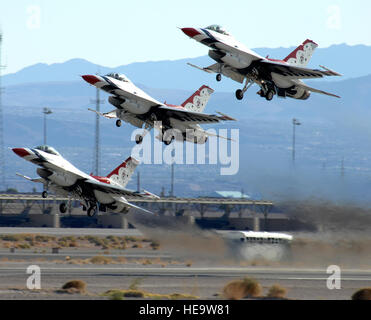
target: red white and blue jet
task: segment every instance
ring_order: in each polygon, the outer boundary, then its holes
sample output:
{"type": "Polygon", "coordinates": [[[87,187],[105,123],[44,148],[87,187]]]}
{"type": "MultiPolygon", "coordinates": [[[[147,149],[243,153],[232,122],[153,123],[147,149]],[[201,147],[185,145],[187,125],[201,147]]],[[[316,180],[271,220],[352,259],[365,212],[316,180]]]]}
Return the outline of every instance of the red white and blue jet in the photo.
{"type": "Polygon", "coordinates": [[[325,76],[341,76],[340,74],[322,66],[320,67],[324,70],[305,68],[318,45],[310,39],[306,40],[283,60],[270,59],[268,56],[264,58],[238,41],[219,25],[212,25],[205,28],[182,28],[181,30],[189,37],[209,47],[209,56],[218,63],[203,68],[190,64],[192,66],[208,73],[217,73],[216,80],[221,81],[221,74],[242,84],[245,80],[244,88],[236,90],[236,98],[240,100],[243,99],[244,94],[249,87],[255,83],[261,88],[257,93],[269,101],[273,99],[274,95],[281,97],[287,97],[304,100],[308,99],[311,91],[339,98],[339,96],[306,85],[301,79],[306,79],[321,78],[325,76]]]}
{"type": "MultiPolygon", "coordinates": [[[[83,205],[83,210],[86,210],[88,216],[93,216],[99,211],[104,211],[127,213],[131,207],[150,214],[151,212],[136,206],[128,202],[125,197],[154,198],[158,198],[157,196],[147,191],[139,192],[128,190],[126,186],[139,162],[131,156],[105,177],[89,175],[78,169],[68,161],[63,156],[51,146],[44,145],[33,148],[12,148],[13,152],[25,160],[39,166],[36,171],[40,178],[31,178],[18,173],[18,175],[32,182],[42,183],[45,187],[41,197],[45,198],[49,195],[46,190],[50,189],[61,196],[70,197],[80,200],[83,205]]],[[[67,209],[66,203],[61,203],[59,207],[61,213],[65,213],[67,209]]]]}
{"type": "Polygon", "coordinates": [[[181,142],[187,141],[203,145],[211,134],[201,128],[200,124],[210,124],[234,119],[219,112],[219,115],[205,114],[203,111],[207,104],[210,97],[214,90],[205,85],[202,86],[184,102],[180,105],[173,105],[161,102],[150,96],[138,87],[123,74],[111,73],[106,75],[82,75],[82,78],[91,85],[110,94],[108,101],[116,108],[110,112],[98,114],[107,118],[116,118],[116,126],[120,127],[123,121],[127,122],[136,127],[144,129],[142,134],[138,134],[135,138],[136,143],[139,144],[143,141],[144,136],[154,127],[159,130],[159,135],[155,137],[168,146],[174,139],[181,142]],[[176,128],[180,134],[174,134],[176,128]]]}

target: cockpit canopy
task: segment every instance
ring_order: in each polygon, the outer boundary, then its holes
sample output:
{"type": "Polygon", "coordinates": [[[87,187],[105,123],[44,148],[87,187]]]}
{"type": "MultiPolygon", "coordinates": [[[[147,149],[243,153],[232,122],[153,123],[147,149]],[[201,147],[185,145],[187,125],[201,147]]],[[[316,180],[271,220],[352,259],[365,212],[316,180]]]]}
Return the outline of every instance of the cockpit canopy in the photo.
{"type": "Polygon", "coordinates": [[[116,73],[110,73],[105,76],[108,76],[121,81],[128,82],[129,80],[125,75],[116,73]]]}
{"type": "Polygon", "coordinates": [[[231,35],[229,33],[224,30],[224,28],[219,25],[215,24],[213,25],[211,25],[205,28],[206,29],[217,32],[221,34],[227,35],[231,35]]]}
{"type": "Polygon", "coordinates": [[[60,153],[53,148],[53,147],[46,145],[40,145],[42,146],[38,146],[33,149],[35,149],[40,150],[47,153],[60,156],[60,153]]]}

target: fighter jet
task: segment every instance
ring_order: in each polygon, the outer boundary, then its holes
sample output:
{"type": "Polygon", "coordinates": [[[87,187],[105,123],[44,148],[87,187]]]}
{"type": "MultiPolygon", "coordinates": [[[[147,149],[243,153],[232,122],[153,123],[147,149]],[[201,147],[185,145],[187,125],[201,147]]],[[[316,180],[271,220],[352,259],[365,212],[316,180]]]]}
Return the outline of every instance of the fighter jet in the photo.
{"type": "Polygon", "coordinates": [[[254,83],[258,85],[261,89],[256,93],[270,101],[276,95],[283,98],[287,97],[304,100],[308,99],[311,91],[339,98],[337,95],[313,88],[304,83],[299,79],[304,79],[321,78],[325,76],[341,76],[340,74],[325,67],[320,66],[323,70],[306,68],[307,65],[314,51],[318,46],[314,41],[307,39],[283,60],[271,59],[267,56],[265,58],[254,52],[238,41],[231,35],[218,25],[212,25],[205,28],[182,28],[181,30],[189,37],[211,48],[208,54],[216,63],[210,66],[203,68],[190,64],[193,67],[209,73],[217,73],[216,80],[221,81],[222,75],[230,78],[242,84],[245,80],[244,88],[236,90],[235,96],[238,100],[242,100],[245,92],[254,83]]]}
{"type": "MultiPolygon", "coordinates": [[[[127,213],[131,207],[151,214],[151,212],[130,203],[125,199],[126,196],[135,197],[159,197],[147,191],[135,192],[125,188],[139,162],[131,156],[105,177],[89,175],[79,170],[64,158],[52,146],[42,145],[34,148],[13,148],[12,151],[22,158],[36,165],[40,166],[36,171],[40,178],[31,178],[18,173],[18,175],[30,181],[44,184],[43,198],[48,197],[48,187],[57,194],[70,197],[81,200],[83,205],[83,209],[89,217],[94,216],[98,211],[107,212],[105,211],[127,213]]],[[[59,207],[61,213],[65,213],[67,209],[66,203],[61,203],[59,207]]]]}
{"type": "MultiPolygon", "coordinates": [[[[150,96],[136,86],[123,74],[111,73],[104,76],[92,75],[82,75],[83,79],[90,84],[112,95],[108,99],[109,103],[116,107],[114,110],[106,113],[97,113],[107,118],[117,118],[115,126],[120,127],[122,123],[121,120],[129,123],[138,128],[144,128],[143,134],[138,134],[135,138],[136,143],[139,144],[143,141],[143,137],[154,127],[158,129],[160,134],[156,138],[168,145],[174,140],[181,141],[188,141],[199,144],[205,143],[210,134],[201,128],[199,124],[217,123],[221,121],[232,120],[236,120],[217,111],[218,115],[210,115],[202,113],[213,91],[214,90],[204,85],[199,88],[195,93],[179,106],[160,102],[150,96]],[[170,129],[178,129],[181,134],[177,135],[170,129]]],[[[95,110],[89,109],[90,110],[96,112],[95,110]]]]}

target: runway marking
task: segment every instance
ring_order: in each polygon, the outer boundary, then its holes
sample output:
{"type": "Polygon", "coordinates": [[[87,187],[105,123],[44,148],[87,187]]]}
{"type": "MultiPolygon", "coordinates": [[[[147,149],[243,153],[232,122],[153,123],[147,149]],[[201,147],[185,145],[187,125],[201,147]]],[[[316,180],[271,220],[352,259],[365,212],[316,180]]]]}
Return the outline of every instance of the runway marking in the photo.
{"type": "MultiPolygon", "coordinates": [[[[182,267],[166,268],[158,267],[160,268],[130,267],[131,268],[123,267],[67,267],[41,267],[41,269],[44,275],[49,275],[54,272],[59,275],[70,274],[74,272],[78,272],[88,276],[91,273],[97,272],[104,273],[111,272],[121,274],[128,276],[144,275],[151,276],[202,276],[225,277],[235,277],[239,275],[246,275],[247,273],[253,275],[258,279],[271,280],[313,281],[325,281],[328,277],[322,269],[321,272],[324,277],[316,275],[310,276],[311,275],[296,276],[292,274],[287,275],[280,273],[280,270],[270,269],[271,273],[259,273],[260,270],[248,270],[240,268],[186,268],[182,267]]],[[[370,272],[357,274],[357,272],[353,270],[352,275],[347,276],[343,274],[342,281],[371,281],[370,272]]],[[[12,275],[15,273],[25,273],[25,267],[0,267],[0,277],[12,275]]],[[[300,270],[300,273],[305,273],[305,270],[300,270]]]]}

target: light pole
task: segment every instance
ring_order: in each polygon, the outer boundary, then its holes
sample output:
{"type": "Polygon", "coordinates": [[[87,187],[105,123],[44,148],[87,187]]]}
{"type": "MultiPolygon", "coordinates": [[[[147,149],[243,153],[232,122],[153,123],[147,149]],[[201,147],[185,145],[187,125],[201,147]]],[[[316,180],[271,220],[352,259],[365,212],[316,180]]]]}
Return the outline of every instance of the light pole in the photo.
{"type": "MultiPolygon", "coordinates": [[[[91,103],[95,103],[96,105],[96,109],[97,115],[96,113],[95,130],[95,142],[93,166],[93,171],[98,177],[100,174],[100,118],[99,114],[100,110],[100,104],[104,104],[104,100],[100,100],[100,89],[96,87],[96,99],[91,99],[91,103]]],[[[99,72],[97,72],[96,75],[99,75],[99,72]]]]}
{"type": "Polygon", "coordinates": [[[171,165],[171,184],[170,193],[170,197],[174,197],[174,161],[171,165]]]}
{"type": "Polygon", "coordinates": [[[44,113],[44,145],[46,145],[47,141],[46,125],[46,115],[50,114],[52,113],[51,109],[50,109],[46,107],[44,107],[42,112],[44,113]]]}
{"type": "Polygon", "coordinates": [[[293,133],[292,150],[292,159],[294,165],[295,162],[295,130],[296,126],[301,125],[301,122],[300,122],[295,118],[292,119],[293,127],[293,133]]]}

